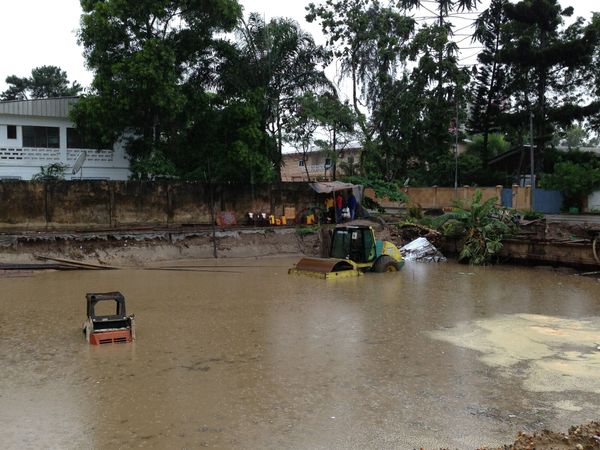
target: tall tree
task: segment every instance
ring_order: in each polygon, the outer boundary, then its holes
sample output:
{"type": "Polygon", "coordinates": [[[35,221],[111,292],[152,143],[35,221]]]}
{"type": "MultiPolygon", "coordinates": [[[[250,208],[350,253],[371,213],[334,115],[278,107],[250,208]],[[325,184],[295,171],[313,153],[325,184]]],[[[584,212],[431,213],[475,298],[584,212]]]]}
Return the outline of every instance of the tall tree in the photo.
{"type": "MultiPolygon", "coordinates": [[[[324,152],[326,156],[331,162],[331,166],[324,169],[323,176],[325,176],[328,169],[335,181],[338,159],[340,155],[353,139],[356,119],[352,109],[348,105],[341,102],[335,94],[330,92],[319,95],[308,93],[297,99],[296,107],[291,120],[287,124],[285,128],[286,139],[293,145],[306,163],[310,152],[317,148],[324,152]]],[[[306,174],[309,180],[311,176],[305,163],[306,174]]]]}
{"type": "Polygon", "coordinates": [[[595,98],[590,99],[586,90],[590,76],[589,70],[600,35],[598,27],[593,24],[584,25],[583,19],[579,19],[565,29],[563,17],[572,17],[573,8],[562,9],[557,0],[523,0],[516,4],[506,3],[505,12],[509,21],[505,27],[505,42],[500,53],[500,61],[507,66],[508,84],[507,88],[511,94],[511,107],[508,118],[515,127],[527,128],[530,114],[533,114],[535,144],[541,157],[537,159],[538,167],[542,167],[544,151],[553,136],[556,126],[570,126],[574,120],[580,120],[600,112],[600,102],[595,98]]]}
{"type": "MultiPolygon", "coordinates": [[[[592,64],[588,73],[589,74],[588,81],[589,90],[594,93],[596,98],[600,98],[600,45],[597,45],[594,51],[592,64]]],[[[600,131],[600,113],[594,113],[589,116],[590,127],[597,132],[600,131]]],[[[593,15],[590,25],[591,28],[592,26],[598,34],[600,31],[600,13],[596,12],[593,15]]]]}
{"type": "Polygon", "coordinates": [[[75,81],[70,84],[66,71],[63,70],[56,66],[47,65],[38,67],[32,69],[30,77],[19,77],[15,75],[10,75],[6,79],[9,88],[0,94],[1,100],[19,100],[45,98],[75,96],[81,92],[82,88],[80,84],[75,81]]]}
{"type": "Polygon", "coordinates": [[[378,134],[386,134],[385,128],[370,122],[370,115],[386,97],[396,74],[406,58],[405,46],[414,29],[415,23],[413,19],[405,16],[395,7],[382,5],[381,1],[357,0],[337,0],[318,5],[311,2],[307,8],[308,13],[306,19],[310,22],[319,21],[324,34],[328,37],[327,43],[341,63],[341,75],[350,80],[352,91],[352,104],[363,136],[363,148],[360,165],[367,163],[372,153],[378,152],[376,140],[378,134]]]}
{"type": "MultiPolygon", "coordinates": [[[[134,160],[147,158],[155,153],[169,155],[174,153],[183,133],[188,132],[189,124],[197,123],[198,119],[191,117],[189,111],[197,111],[191,103],[199,98],[188,94],[190,85],[201,96],[214,85],[216,76],[214,64],[223,41],[222,32],[232,31],[241,15],[241,8],[236,0],[140,0],[133,2],[118,0],[80,0],[83,11],[79,40],[83,46],[87,64],[94,72],[91,95],[84,96],[76,106],[74,118],[83,134],[105,145],[110,145],[124,135],[128,141],[128,151],[134,160]]],[[[202,106],[211,107],[210,101],[203,101],[202,106]]]]}
{"type": "MultiPolygon", "coordinates": [[[[348,102],[341,102],[338,96],[334,91],[330,93],[326,93],[319,97],[320,123],[324,136],[316,141],[317,146],[324,151],[331,160],[331,173],[334,180],[336,180],[337,174],[337,168],[346,149],[357,142],[356,125],[358,121],[357,117],[353,109],[348,102]]],[[[354,160],[344,161],[346,173],[351,172],[354,167],[354,160]]]]}
{"type": "Polygon", "coordinates": [[[301,29],[296,22],[289,19],[273,19],[266,24],[259,14],[254,13],[250,15],[247,21],[242,21],[237,30],[236,51],[230,53],[220,69],[222,76],[222,91],[224,95],[236,98],[245,98],[254,103],[262,118],[262,126],[276,144],[275,151],[271,153],[272,161],[279,178],[284,142],[284,130],[291,119],[299,97],[309,92],[322,92],[330,88],[330,84],[325,75],[323,69],[330,59],[323,48],[315,44],[313,37],[301,29]]]}
{"type": "Polygon", "coordinates": [[[483,137],[479,153],[484,170],[487,170],[487,163],[490,156],[489,141],[490,133],[498,132],[500,125],[500,115],[504,101],[505,73],[505,67],[499,62],[499,54],[502,47],[502,32],[507,20],[504,9],[509,0],[492,0],[488,8],[480,14],[475,23],[475,32],[472,40],[481,43],[484,47],[482,51],[478,56],[478,65],[474,67],[475,80],[472,84],[471,95],[473,99],[469,119],[469,128],[472,133],[479,133],[483,137]]]}
{"type": "Polygon", "coordinates": [[[427,151],[419,157],[430,168],[447,156],[455,138],[449,131],[449,126],[454,133],[458,133],[456,120],[463,121],[459,116],[464,114],[462,111],[466,102],[465,88],[469,80],[468,72],[459,66],[459,47],[452,39],[454,33],[451,19],[454,15],[473,11],[480,0],[433,0],[433,11],[430,3],[419,0],[401,0],[402,5],[407,8],[416,8],[431,12],[431,22],[422,26],[411,43],[411,59],[418,63],[410,75],[416,85],[422,88],[423,100],[423,144],[427,151]]]}

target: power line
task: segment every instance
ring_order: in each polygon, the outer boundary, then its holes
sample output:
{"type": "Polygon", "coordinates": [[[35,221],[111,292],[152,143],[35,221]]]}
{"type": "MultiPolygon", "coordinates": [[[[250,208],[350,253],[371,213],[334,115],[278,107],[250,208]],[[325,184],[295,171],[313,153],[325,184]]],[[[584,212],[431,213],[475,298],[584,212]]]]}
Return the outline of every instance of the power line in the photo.
{"type": "Polygon", "coordinates": [[[470,58],[474,56],[476,56],[481,52],[477,52],[475,53],[474,53],[468,56],[461,58],[458,59],[458,61],[462,61],[470,58]]]}
{"type": "Polygon", "coordinates": [[[473,35],[465,35],[467,36],[455,42],[458,44],[465,41],[466,40],[473,37],[471,36],[473,35]]]}
{"type": "Polygon", "coordinates": [[[465,26],[457,29],[453,31],[461,31],[467,28],[472,27],[472,24],[469,24],[465,26]]]}
{"type": "MultiPolygon", "coordinates": [[[[473,22],[477,20],[477,18],[465,17],[464,17],[457,15],[450,14],[450,15],[441,16],[445,19],[453,19],[458,18],[458,19],[471,21],[473,22]]],[[[416,20],[435,19],[439,19],[439,14],[437,14],[431,11],[430,12],[434,15],[418,16],[413,16],[412,18],[416,20]]]]}
{"type": "Polygon", "coordinates": [[[464,20],[475,21],[479,18],[465,17],[463,17],[459,15],[454,15],[449,17],[454,18],[456,18],[464,20]]]}

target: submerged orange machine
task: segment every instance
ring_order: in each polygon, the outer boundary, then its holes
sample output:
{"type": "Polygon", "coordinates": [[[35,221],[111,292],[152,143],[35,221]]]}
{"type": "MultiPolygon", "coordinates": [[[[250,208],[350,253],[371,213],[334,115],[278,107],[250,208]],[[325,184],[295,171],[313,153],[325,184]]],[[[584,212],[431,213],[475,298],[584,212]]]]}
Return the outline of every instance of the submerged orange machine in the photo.
{"type": "Polygon", "coordinates": [[[87,342],[93,345],[116,343],[127,343],[135,340],[135,328],[134,315],[127,316],[124,296],[119,292],[110,292],[108,293],[90,293],[86,294],[87,309],[87,319],[83,325],[83,329],[87,342]],[[98,303],[106,301],[111,302],[115,302],[115,315],[96,315],[95,310],[98,303]]]}

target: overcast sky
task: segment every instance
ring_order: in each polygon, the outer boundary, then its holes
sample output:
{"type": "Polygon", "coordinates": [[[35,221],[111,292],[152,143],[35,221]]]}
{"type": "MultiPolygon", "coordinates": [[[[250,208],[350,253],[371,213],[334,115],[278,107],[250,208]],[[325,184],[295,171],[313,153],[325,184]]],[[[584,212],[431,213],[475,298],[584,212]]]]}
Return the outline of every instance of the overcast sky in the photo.
{"type": "MultiPolygon", "coordinates": [[[[29,76],[32,68],[44,65],[56,65],[66,71],[70,80],[75,80],[84,86],[89,86],[93,75],[85,69],[82,48],[78,46],[76,37],[81,11],[79,0],[0,0],[0,52],[2,56],[0,66],[0,92],[6,89],[5,79],[8,75],[29,76]]],[[[246,14],[255,11],[263,14],[267,20],[272,17],[292,17],[300,23],[303,29],[312,33],[318,42],[322,42],[318,25],[308,24],[304,21],[306,0],[240,0],[246,14]]],[[[600,11],[599,0],[563,0],[561,4],[574,6],[576,14],[590,19],[592,10],[600,11]]],[[[464,56],[472,54],[474,50],[465,50],[464,56]]],[[[311,0],[317,4],[320,0],[311,0]]]]}

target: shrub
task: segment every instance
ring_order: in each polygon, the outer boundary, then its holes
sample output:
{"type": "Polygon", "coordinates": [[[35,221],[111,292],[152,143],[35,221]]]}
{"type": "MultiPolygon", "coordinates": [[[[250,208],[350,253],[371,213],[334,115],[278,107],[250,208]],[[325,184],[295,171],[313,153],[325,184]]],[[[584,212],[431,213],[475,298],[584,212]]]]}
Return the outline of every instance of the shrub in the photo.
{"type": "Polygon", "coordinates": [[[503,237],[507,234],[511,233],[514,228],[512,221],[512,213],[501,207],[496,206],[497,198],[492,198],[482,203],[482,194],[480,190],[476,190],[470,204],[465,206],[462,202],[457,202],[452,212],[443,215],[434,220],[434,225],[446,235],[463,235],[463,244],[459,256],[459,261],[464,260],[476,265],[484,265],[490,262],[495,255],[501,250],[503,237]]]}
{"type": "Polygon", "coordinates": [[[540,181],[540,186],[546,189],[555,189],[561,191],[564,196],[565,202],[565,206],[576,206],[581,208],[584,198],[600,187],[600,168],[590,163],[583,163],[579,164],[571,161],[557,163],[554,167],[554,172],[550,174],[543,174],[540,181]]]}

